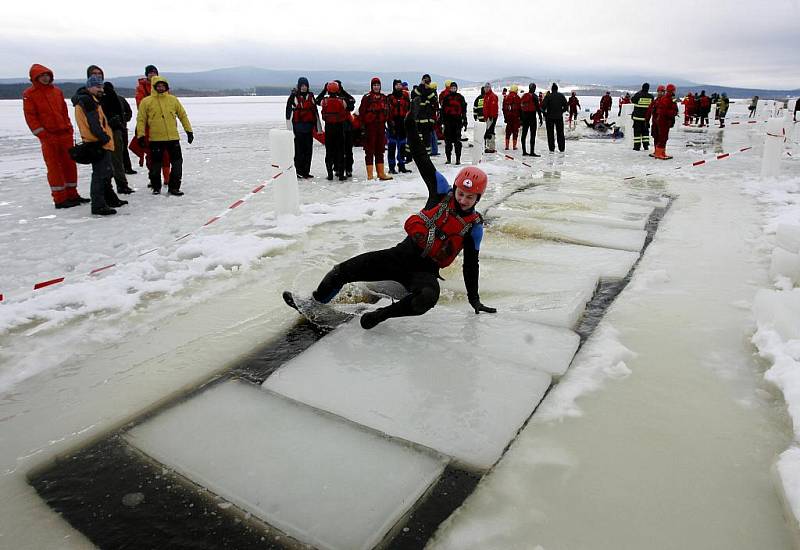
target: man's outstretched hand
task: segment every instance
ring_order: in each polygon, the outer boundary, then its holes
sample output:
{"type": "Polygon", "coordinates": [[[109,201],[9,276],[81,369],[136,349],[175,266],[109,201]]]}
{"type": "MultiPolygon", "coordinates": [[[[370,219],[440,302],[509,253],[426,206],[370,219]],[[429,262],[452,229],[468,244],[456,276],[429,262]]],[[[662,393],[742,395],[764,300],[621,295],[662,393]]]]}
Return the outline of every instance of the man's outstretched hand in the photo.
{"type": "Polygon", "coordinates": [[[478,298],[473,298],[468,301],[473,308],[476,314],[483,312],[488,313],[496,313],[497,309],[483,305],[478,298]]]}

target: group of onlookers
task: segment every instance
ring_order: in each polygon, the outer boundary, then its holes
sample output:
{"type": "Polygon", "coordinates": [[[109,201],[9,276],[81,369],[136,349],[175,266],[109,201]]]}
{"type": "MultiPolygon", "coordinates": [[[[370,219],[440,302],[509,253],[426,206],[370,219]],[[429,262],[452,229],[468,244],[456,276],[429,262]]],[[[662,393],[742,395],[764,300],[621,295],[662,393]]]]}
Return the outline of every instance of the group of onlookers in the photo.
{"type": "MultiPolygon", "coordinates": [[[[87,67],[87,81],[71,98],[82,144],[74,145],[74,132],[62,91],[53,82],[53,71],[35,63],[29,73],[32,84],[23,94],[23,111],[30,130],[40,141],[52,197],[57,209],[69,208],[90,202],[92,214],[104,216],[116,214],[116,208],[126,205],[128,201],[119,198],[118,194],[130,194],[135,191],[128,183],[127,176],[134,174],[128,151],[127,123],[132,119],[132,111],[126,98],[117,92],[112,83],[105,81],[103,71],[97,64],[87,67]],[[77,190],[77,160],[92,165],[90,198],[81,197],[77,190]]],[[[163,170],[170,195],[181,196],[182,157],[176,119],[181,121],[189,143],[193,141],[192,129],[185,111],[179,100],[169,92],[169,85],[154,66],[150,65],[145,69],[145,77],[139,80],[136,92],[137,112],[136,137],[130,142],[130,149],[140,156],[140,166],[146,158],[152,194],[161,194],[163,170]]]]}

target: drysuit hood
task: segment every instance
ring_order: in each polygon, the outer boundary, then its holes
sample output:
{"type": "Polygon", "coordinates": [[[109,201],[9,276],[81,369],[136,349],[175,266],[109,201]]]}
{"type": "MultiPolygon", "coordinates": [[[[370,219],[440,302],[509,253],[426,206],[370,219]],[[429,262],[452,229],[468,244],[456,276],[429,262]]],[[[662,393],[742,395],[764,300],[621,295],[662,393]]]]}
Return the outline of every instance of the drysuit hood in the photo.
{"type": "Polygon", "coordinates": [[[33,64],[29,71],[29,76],[32,83],[36,86],[43,86],[37,79],[44,74],[49,74],[51,78],[51,85],[54,78],[53,72],[48,68],[42,65],[38,64],[33,64]]]}
{"type": "Polygon", "coordinates": [[[165,93],[169,91],[169,84],[166,78],[159,76],[154,76],[151,80],[151,84],[152,86],[151,91],[151,95],[157,95],[159,94],[156,89],[156,85],[162,81],[167,87],[165,93]]]}

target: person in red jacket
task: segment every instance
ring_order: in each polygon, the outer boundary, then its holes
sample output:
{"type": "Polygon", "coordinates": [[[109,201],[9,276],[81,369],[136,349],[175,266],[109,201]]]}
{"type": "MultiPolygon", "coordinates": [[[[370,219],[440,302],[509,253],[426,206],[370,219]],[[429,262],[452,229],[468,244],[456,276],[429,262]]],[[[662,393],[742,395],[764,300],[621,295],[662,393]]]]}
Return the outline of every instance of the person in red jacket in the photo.
{"type": "Polygon", "coordinates": [[[577,121],[578,111],[581,106],[579,100],[576,95],[576,91],[572,91],[570,96],[568,100],[568,111],[569,115],[568,122],[570,127],[574,127],[577,121]]]}
{"type": "Polygon", "coordinates": [[[612,99],[609,91],[607,91],[604,96],[601,97],[600,104],[600,108],[603,112],[603,116],[607,119],[609,117],[612,104],[612,99]]]}
{"type": "Polygon", "coordinates": [[[521,122],[521,106],[520,108],[521,101],[518,92],[518,86],[514,84],[510,86],[510,91],[503,99],[503,103],[502,107],[506,126],[505,131],[505,150],[509,150],[509,141],[512,140],[512,148],[517,151],[517,143],[519,130],[521,122]]]}
{"type": "Polygon", "coordinates": [[[333,81],[327,83],[325,89],[328,97],[317,98],[321,106],[321,115],[325,125],[325,146],[326,150],[325,161],[327,173],[327,180],[332,181],[335,173],[339,181],[346,181],[345,168],[344,125],[349,119],[346,101],[339,96],[340,88],[337,82],[333,81]]]}
{"type": "MultiPolygon", "coordinates": [[[[651,122],[650,133],[653,139],[652,140],[654,144],[658,141],[659,137],[658,138],[659,133],[658,122],[656,115],[656,106],[660,98],[663,97],[666,89],[664,85],[658,85],[656,97],[647,109],[644,117],[651,122]]],[[[648,155],[655,158],[655,150],[648,155]]]]}
{"type": "Polygon", "coordinates": [[[684,126],[689,126],[694,115],[695,108],[693,95],[691,93],[687,93],[686,97],[682,101],[684,108],[684,126]]]}
{"type": "Polygon", "coordinates": [[[626,104],[630,104],[631,102],[631,98],[630,93],[626,92],[625,96],[620,96],[618,103],[619,107],[618,117],[620,117],[622,113],[622,106],[626,104]]]}
{"type": "Polygon", "coordinates": [[[655,145],[655,158],[663,160],[667,160],[673,157],[666,155],[666,145],[669,135],[669,131],[674,125],[675,118],[678,113],[677,103],[673,100],[677,88],[672,84],[668,84],[664,95],[655,101],[655,116],[658,127],[658,135],[655,145]]]}
{"type": "Polygon", "coordinates": [[[26,122],[32,132],[39,140],[47,171],[47,177],[55,207],[59,209],[72,207],[82,203],[89,203],[88,199],[79,196],[77,189],[77,167],[75,161],[69,156],[69,150],[74,144],[74,130],[68,114],[66,103],[62,91],[53,84],[53,71],[39,64],[33,64],[30,69],[29,74],[32,85],[23,92],[23,110],[26,122]]]}
{"type": "Polygon", "coordinates": [[[495,128],[499,112],[499,104],[497,95],[492,90],[491,85],[488,81],[484,86],[484,101],[483,112],[486,125],[486,131],[484,135],[485,145],[485,153],[496,153],[495,138],[495,128]]]}
{"type": "Polygon", "coordinates": [[[528,92],[521,97],[520,104],[521,125],[522,131],[521,135],[523,156],[532,156],[536,157],[541,156],[535,153],[536,125],[536,118],[538,113],[539,127],[543,125],[543,119],[539,97],[536,93],[536,83],[530,83],[528,92]],[[526,149],[526,143],[528,131],[530,131],[530,154],[526,149]]]}
{"type": "Polygon", "coordinates": [[[708,125],[708,119],[710,111],[711,105],[711,101],[710,97],[706,95],[705,90],[702,90],[699,99],[697,107],[697,112],[700,120],[699,127],[703,127],[708,125]]]}
{"type": "Polygon", "coordinates": [[[364,144],[365,158],[368,180],[374,180],[373,161],[377,170],[377,175],[380,180],[389,180],[394,179],[385,173],[383,157],[385,141],[386,123],[389,117],[387,97],[381,91],[381,80],[375,76],[371,81],[371,91],[363,96],[359,108],[359,114],[364,130],[364,144]]]}

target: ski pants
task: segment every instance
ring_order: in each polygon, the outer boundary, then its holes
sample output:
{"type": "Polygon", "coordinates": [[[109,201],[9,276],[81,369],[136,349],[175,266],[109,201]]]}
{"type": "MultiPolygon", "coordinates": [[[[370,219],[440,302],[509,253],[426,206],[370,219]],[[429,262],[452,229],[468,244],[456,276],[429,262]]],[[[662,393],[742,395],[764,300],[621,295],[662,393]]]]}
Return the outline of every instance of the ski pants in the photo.
{"type": "Polygon", "coordinates": [[[313,136],[311,131],[305,132],[299,131],[295,128],[294,133],[294,144],[295,148],[294,157],[294,163],[297,174],[301,176],[306,176],[310,174],[313,149],[313,136]]]}
{"type": "Polygon", "coordinates": [[[546,126],[548,142],[548,145],[550,152],[554,152],[556,139],[557,139],[559,152],[563,152],[565,149],[564,122],[562,116],[557,119],[546,119],[546,126]]]}
{"type": "Polygon", "coordinates": [[[364,129],[363,144],[365,155],[365,160],[367,167],[373,164],[382,165],[384,161],[385,127],[385,123],[375,123],[373,124],[365,124],[364,129]]]}
{"type": "Polygon", "coordinates": [[[111,156],[111,152],[104,150],[103,156],[92,164],[92,170],[90,190],[91,208],[94,211],[109,206],[109,202],[113,201],[116,202],[117,197],[113,190],[111,183],[113,172],[111,156]]]}
{"type": "Polygon", "coordinates": [[[388,144],[388,151],[387,156],[390,169],[394,170],[396,163],[402,169],[404,169],[405,165],[404,149],[407,143],[407,139],[404,130],[401,132],[397,130],[397,126],[395,124],[395,133],[387,132],[388,144]]]}
{"type": "Polygon", "coordinates": [[[655,142],[655,146],[658,147],[665,148],[669,137],[669,133],[671,127],[668,122],[659,121],[658,123],[653,125],[658,127],[657,134],[658,135],[654,136],[655,142]]]}
{"type": "Polygon", "coordinates": [[[535,153],[535,144],[537,128],[536,123],[536,116],[535,112],[528,113],[530,114],[523,113],[521,119],[521,139],[523,152],[526,152],[526,141],[529,130],[530,130],[530,153],[535,153]]]}
{"type": "Polygon", "coordinates": [[[345,154],[344,147],[345,143],[344,130],[344,123],[326,123],[325,128],[325,147],[326,151],[325,158],[325,163],[328,175],[332,175],[335,171],[336,176],[343,176],[345,168],[345,154]]]}
{"type": "Polygon", "coordinates": [[[461,135],[461,130],[463,123],[461,117],[447,116],[444,119],[444,128],[445,152],[448,160],[450,160],[453,149],[455,149],[457,163],[460,159],[462,150],[461,135]]]}
{"type": "Polygon", "coordinates": [[[395,317],[421,315],[435,306],[439,299],[440,287],[437,279],[438,269],[427,270],[419,263],[419,257],[411,257],[399,245],[392,248],[364,253],[349,259],[335,266],[322,280],[314,293],[315,298],[322,302],[326,303],[333,299],[345,284],[358,281],[380,281],[389,280],[398,282],[408,290],[409,294],[386,308],[390,317],[395,317]]]}
{"type": "Polygon", "coordinates": [[[127,149],[127,142],[121,129],[113,129],[114,151],[111,152],[111,157],[113,173],[113,177],[118,191],[128,187],[127,178],[125,172],[124,159],[124,155],[127,149]]]}
{"type": "Polygon", "coordinates": [[[149,145],[151,153],[151,160],[149,168],[149,172],[150,186],[155,190],[160,190],[162,186],[161,174],[162,170],[162,161],[167,158],[170,164],[170,175],[167,183],[170,190],[179,190],[181,185],[182,175],[182,153],[179,140],[172,140],[168,141],[151,141],[149,145]]]}
{"type": "Polygon", "coordinates": [[[47,178],[54,204],[58,204],[77,197],[77,166],[74,160],[69,156],[69,149],[74,145],[72,134],[68,132],[58,134],[48,134],[46,138],[39,139],[47,171],[47,178]]]}
{"type": "Polygon", "coordinates": [[[432,123],[428,122],[418,122],[416,126],[422,143],[424,144],[429,155],[431,154],[431,135],[433,131],[433,127],[432,123]]]}

